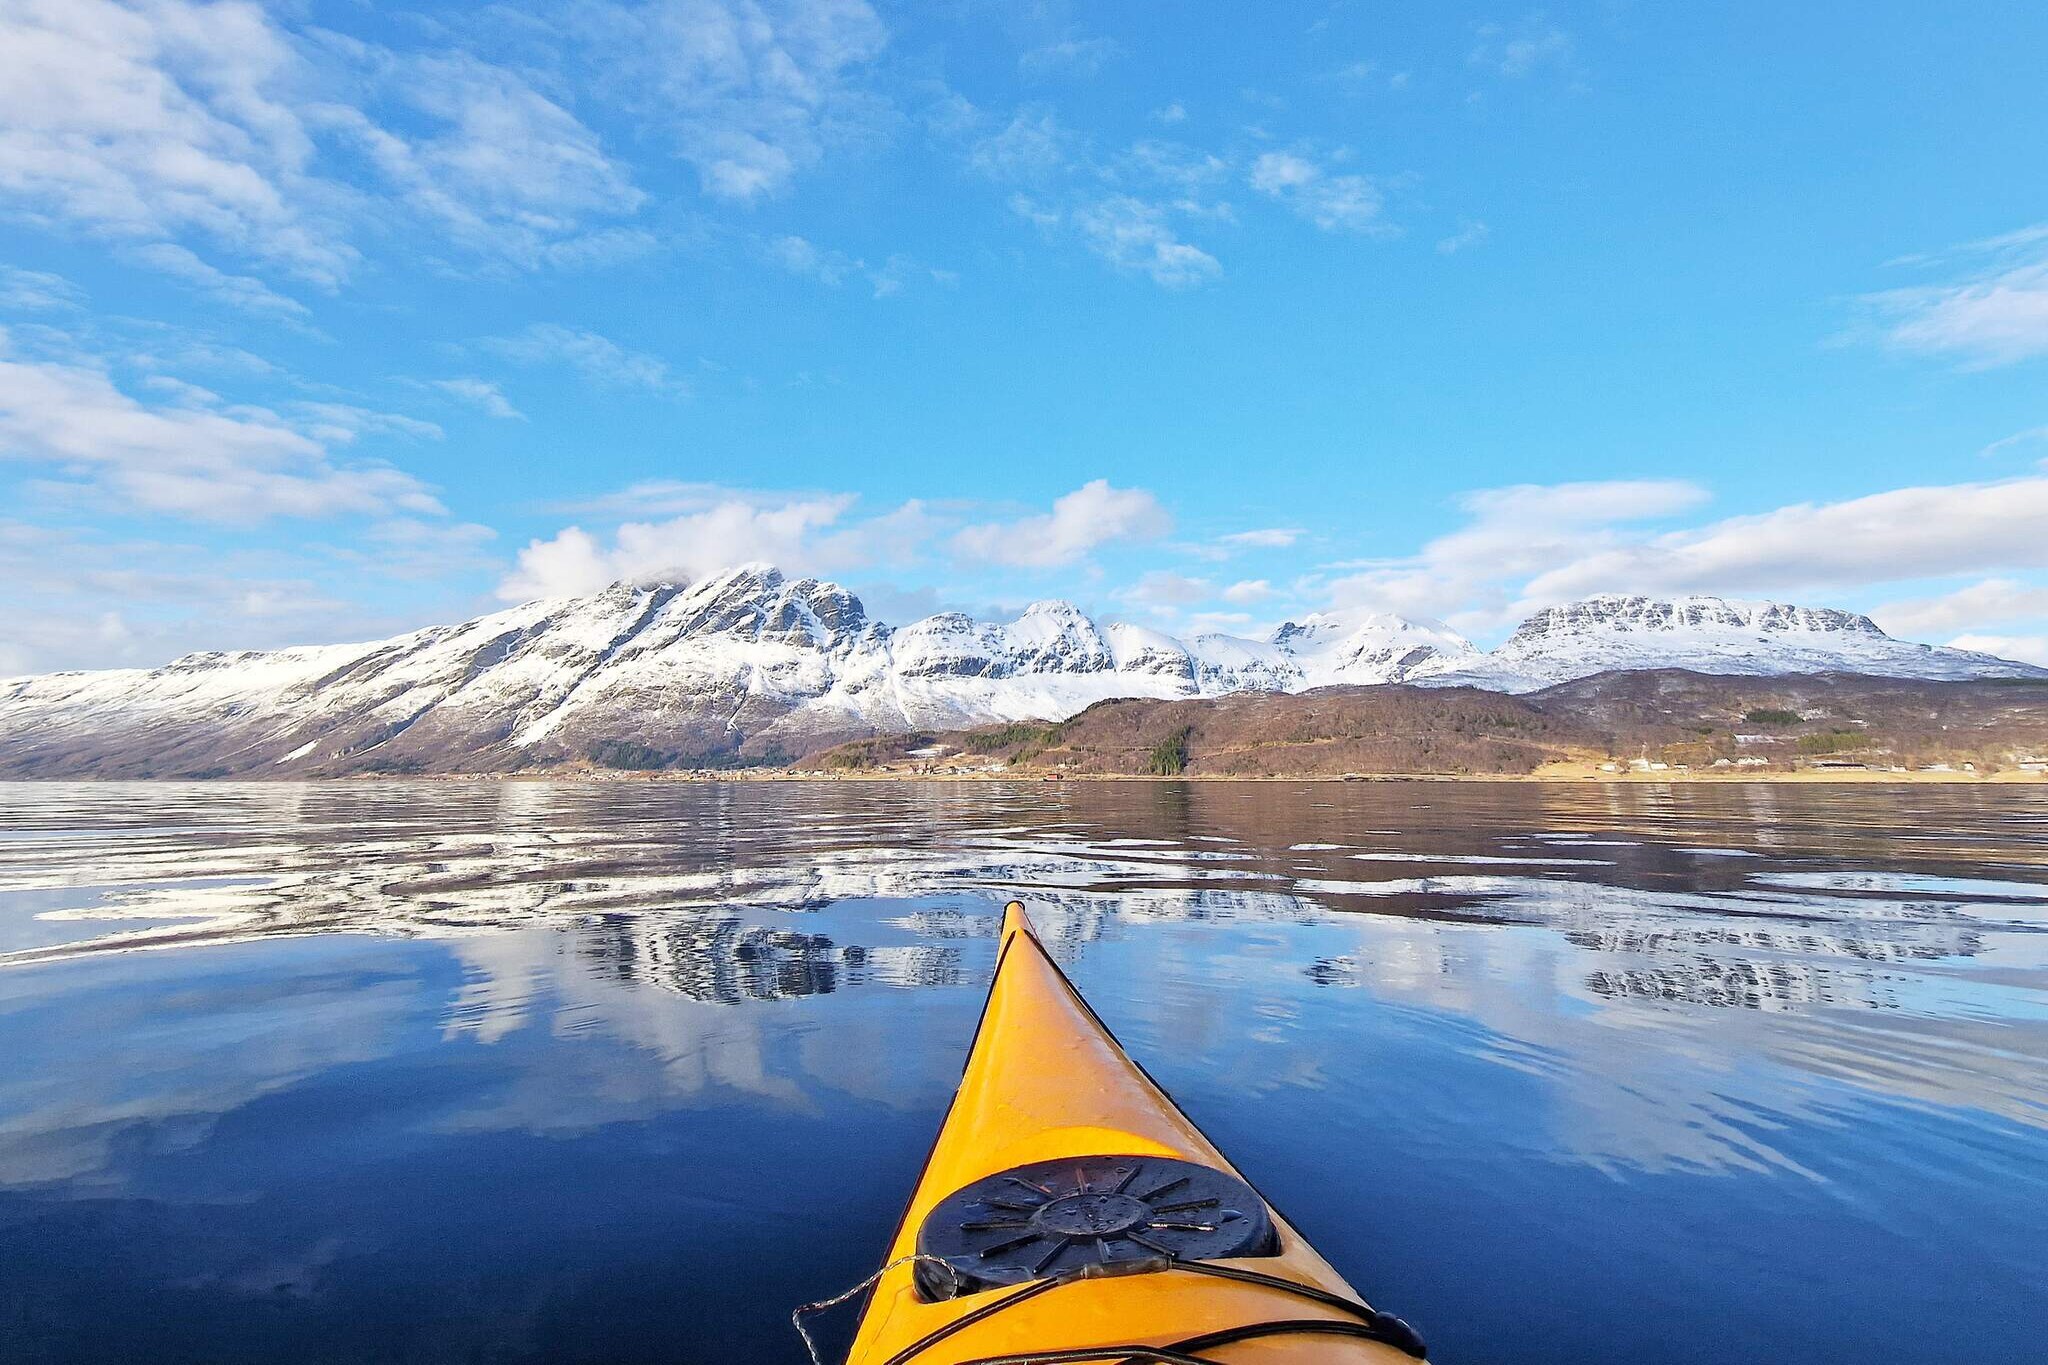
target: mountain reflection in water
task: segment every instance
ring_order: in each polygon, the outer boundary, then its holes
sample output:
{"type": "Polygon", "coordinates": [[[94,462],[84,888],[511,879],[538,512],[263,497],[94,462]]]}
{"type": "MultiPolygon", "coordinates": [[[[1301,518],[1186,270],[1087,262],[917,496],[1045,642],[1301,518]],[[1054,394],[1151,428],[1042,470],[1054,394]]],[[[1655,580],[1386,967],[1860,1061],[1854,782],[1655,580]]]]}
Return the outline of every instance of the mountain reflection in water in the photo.
{"type": "Polygon", "coordinates": [[[0,1239],[0,1315],[31,1359],[474,1360],[796,1359],[785,1311],[870,1269],[951,1087],[992,961],[997,907],[1014,894],[1127,1043],[1362,1289],[1424,1325],[1443,1360],[1867,1359],[1917,1316],[1962,1358],[2019,1359],[2048,1315],[2036,1262],[2048,1201],[2034,1198],[2048,1144],[2048,800],[2027,788],[1396,784],[472,783],[0,785],[0,1239]]]}

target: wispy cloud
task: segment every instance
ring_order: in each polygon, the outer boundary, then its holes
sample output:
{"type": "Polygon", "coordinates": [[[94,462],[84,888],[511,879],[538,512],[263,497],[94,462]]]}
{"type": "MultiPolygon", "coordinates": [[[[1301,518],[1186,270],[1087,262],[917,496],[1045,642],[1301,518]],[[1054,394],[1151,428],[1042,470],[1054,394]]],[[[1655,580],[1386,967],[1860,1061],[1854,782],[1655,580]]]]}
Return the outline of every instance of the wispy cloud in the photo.
{"type": "Polygon", "coordinates": [[[2004,365],[2048,355],[2048,223],[1960,247],[1935,257],[1916,258],[1899,264],[1960,270],[1956,277],[1941,283],[1895,289],[1864,295],[1862,301],[1881,321],[1880,334],[1885,342],[1899,350],[1954,357],[1975,366],[2004,365]]]}
{"type": "Polygon", "coordinates": [[[507,399],[499,383],[471,376],[460,376],[429,381],[429,386],[494,418],[506,420],[526,420],[525,414],[521,412],[507,399]]]}
{"type": "Polygon", "coordinates": [[[2048,444],[2048,425],[2021,430],[1989,443],[1978,453],[1984,455],[1990,455],[2018,447],[2048,444]]]}
{"type": "MultiPolygon", "coordinates": [[[[0,676],[61,668],[155,665],[194,649],[253,648],[381,637],[417,624],[416,618],[366,610],[350,596],[366,575],[389,577],[410,558],[405,548],[384,544],[347,561],[329,562],[320,549],[282,565],[274,555],[179,540],[142,539],[0,519],[0,676]]],[[[428,533],[489,537],[485,529],[452,527],[435,519],[412,519],[428,533]]],[[[439,603],[443,615],[463,599],[439,603]]]]}
{"type": "Polygon", "coordinates": [[[949,105],[944,134],[958,142],[965,165],[982,176],[1011,189],[1010,210],[1053,240],[1075,241],[1120,272],[1142,276],[1165,289],[1186,289],[1221,278],[1223,267],[1212,254],[1183,236],[1182,225],[1192,220],[1228,218],[1228,206],[1209,199],[1208,191],[1228,174],[1221,160],[1173,142],[1142,138],[1115,155],[1103,156],[1087,140],[1069,131],[1045,105],[1027,105],[1005,120],[991,118],[958,99],[949,105]]]}
{"type": "Polygon", "coordinates": [[[0,16],[0,49],[9,52],[9,79],[0,83],[0,193],[44,217],[120,239],[166,239],[188,231],[314,282],[333,285],[350,271],[358,257],[337,222],[345,205],[338,197],[311,195],[315,142],[292,98],[305,79],[305,59],[265,12],[252,5],[206,5],[167,0],[142,10],[107,0],[71,0],[67,3],[11,7],[0,16]]]}
{"type": "Polygon", "coordinates": [[[1395,230],[1384,219],[1384,199],[1377,185],[1368,177],[1353,173],[1333,174],[1305,154],[1277,151],[1260,154],[1251,166],[1247,181],[1253,189],[1279,202],[1325,231],[1351,231],[1367,235],[1389,235],[1395,230]]]}
{"type": "Polygon", "coordinates": [[[533,323],[518,332],[481,341],[480,346],[515,363],[531,365],[559,364],[569,367],[602,386],[638,389],[672,398],[688,396],[689,385],[673,373],[667,361],[644,352],[630,350],[594,331],[547,323],[533,323]]]}
{"type": "Polygon", "coordinates": [[[9,52],[9,77],[0,87],[0,196],[34,219],[139,246],[135,259],[239,308],[291,318],[304,309],[254,277],[221,269],[204,257],[227,255],[329,290],[351,276],[361,260],[358,236],[408,222],[466,251],[527,268],[621,245],[590,222],[636,212],[644,198],[587,127],[517,74],[462,52],[401,53],[324,30],[290,28],[285,18],[252,4],[69,0],[0,11],[0,49],[9,52]]]}
{"type": "Polygon", "coordinates": [[[1072,211],[1071,221],[1091,250],[1119,270],[1145,275],[1158,285],[1170,289],[1188,289],[1219,279],[1223,273],[1221,264],[1206,251],[1179,238],[1164,207],[1130,196],[1118,195],[1088,203],[1072,211]]]}
{"type": "Polygon", "coordinates": [[[1106,37],[1087,38],[1068,36],[1026,51],[1018,60],[1019,71],[1028,78],[1042,79],[1060,75],[1076,77],[1092,76],[1120,51],[1118,44],[1106,37]]]}
{"type": "Polygon", "coordinates": [[[927,266],[904,254],[893,254],[880,264],[871,266],[866,260],[832,248],[824,248],[800,236],[786,235],[767,239],[760,244],[763,256],[783,270],[837,288],[851,278],[859,277],[867,281],[876,299],[890,298],[900,294],[908,283],[921,280],[928,283],[951,284],[957,281],[953,272],[927,266]]]}
{"type": "Polygon", "coordinates": [[[85,292],[61,275],[0,265],[0,309],[21,312],[41,312],[68,311],[82,307],[85,301],[85,292]]]}
{"type": "Polygon", "coordinates": [[[201,293],[239,311],[291,321],[301,321],[310,314],[306,306],[278,292],[252,276],[229,274],[210,264],[185,247],[166,241],[135,246],[122,253],[129,262],[164,276],[184,282],[201,293]]]}
{"type": "Polygon", "coordinates": [[[1079,151],[1077,141],[1061,126],[1053,111],[1042,106],[1030,106],[1017,112],[1004,126],[974,140],[967,151],[967,164],[981,174],[1002,184],[1041,185],[1070,169],[1079,151]]]}
{"type": "Polygon", "coordinates": [[[888,40],[887,28],[866,0],[651,0],[638,4],[591,4],[576,9],[569,35],[590,45],[604,77],[656,135],[665,137],[696,171],[704,193],[716,199],[746,204],[782,194],[800,173],[820,162],[830,148],[872,137],[893,119],[887,103],[861,85],[859,74],[883,52],[888,40]]]}
{"type": "Polygon", "coordinates": [[[197,520],[247,524],[279,517],[311,518],[408,512],[439,515],[443,508],[421,481],[386,464],[336,461],[332,449],[366,434],[433,435],[439,430],[398,416],[334,404],[304,404],[291,414],[221,403],[205,390],[175,381],[157,386],[165,400],[148,401],[120,389],[104,367],[16,357],[0,349],[0,456],[44,466],[51,475],[43,487],[114,505],[197,520]]]}
{"type": "Polygon", "coordinates": [[[361,106],[322,104],[308,114],[311,126],[352,146],[374,173],[373,181],[456,244],[484,257],[524,268],[617,254],[623,245],[645,249],[645,234],[620,237],[616,228],[586,229],[588,222],[633,214],[646,202],[627,170],[605,152],[596,134],[518,74],[465,53],[402,54],[324,34],[325,47],[344,56],[356,78],[361,106]]]}
{"type": "Polygon", "coordinates": [[[476,523],[398,516],[376,521],[364,531],[359,544],[328,549],[329,555],[358,569],[403,580],[432,581],[502,567],[502,559],[490,550],[499,537],[495,529],[476,523]]]}
{"type": "Polygon", "coordinates": [[[1475,31],[1475,43],[1468,56],[1470,63],[1509,77],[1525,77],[1545,67],[1569,64],[1574,52],[1574,41],[1568,33],[1548,21],[1542,13],[1534,13],[1513,24],[1493,22],[1480,25],[1475,31]]]}
{"type": "Polygon", "coordinates": [[[769,260],[790,273],[811,278],[835,287],[862,268],[863,262],[840,251],[820,247],[803,237],[795,235],[784,235],[769,239],[763,245],[763,251],[769,260]]]}
{"type": "Polygon", "coordinates": [[[1489,239],[1490,231],[1486,223],[1470,220],[1462,221],[1457,231],[1436,241],[1435,248],[1439,254],[1449,255],[1481,245],[1489,239]]]}
{"type": "Polygon", "coordinates": [[[1230,533],[1217,538],[1221,545],[1235,549],[1264,548],[1281,549],[1292,547],[1305,533],[1300,528],[1270,527],[1230,533]]]}

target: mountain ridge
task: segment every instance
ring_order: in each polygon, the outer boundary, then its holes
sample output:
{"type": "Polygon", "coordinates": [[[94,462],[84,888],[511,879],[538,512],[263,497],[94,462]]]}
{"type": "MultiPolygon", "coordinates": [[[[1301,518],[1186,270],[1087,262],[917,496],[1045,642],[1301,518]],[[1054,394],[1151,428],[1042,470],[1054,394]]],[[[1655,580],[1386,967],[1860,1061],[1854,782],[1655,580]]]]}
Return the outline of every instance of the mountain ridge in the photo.
{"type": "Polygon", "coordinates": [[[1209,633],[1181,639],[1129,623],[1100,623],[1063,600],[1038,601],[1007,623],[947,612],[897,627],[874,620],[858,597],[840,585],[751,563],[692,583],[618,584],[584,598],[541,599],[461,622],[359,644],[189,654],[156,669],[67,672],[0,680],[0,774],[19,776],[278,776],[524,770],[588,761],[622,766],[721,765],[775,761],[861,735],[1067,717],[1098,701],[1126,698],[1168,700],[1398,682],[1522,693],[1594,672],[1662,667],[1751,675],[1833,671],[1922,678],[2048,677],[2048,669],[1897,640],[1853,612],[1708,598],[1599,597],[1536,613],[1499,649],[1485,653],[1443,625],[1372,612],[1324,612],[1284,623],[1265,641],[1209,633]]]}

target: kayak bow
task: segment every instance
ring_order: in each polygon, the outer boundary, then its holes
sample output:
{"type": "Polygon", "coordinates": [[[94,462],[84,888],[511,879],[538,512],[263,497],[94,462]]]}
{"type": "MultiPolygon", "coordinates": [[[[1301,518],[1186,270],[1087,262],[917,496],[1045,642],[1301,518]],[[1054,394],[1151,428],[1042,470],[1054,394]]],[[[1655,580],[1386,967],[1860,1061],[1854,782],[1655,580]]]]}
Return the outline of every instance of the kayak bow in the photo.
{"type": "Polygon", "coordinates": [[[1391,1364],[1422,1356],[1422,1345],[1405,1323],[1373,1310],[1264,1200],[1116,1042],[1041,945],[1019,903],[1006,906],[995,977],[961,1081],[864,1313],[847,1365],[1010,1365],[1062,1361],[1289,1363],[1320,1361],[1391,1364]]]}

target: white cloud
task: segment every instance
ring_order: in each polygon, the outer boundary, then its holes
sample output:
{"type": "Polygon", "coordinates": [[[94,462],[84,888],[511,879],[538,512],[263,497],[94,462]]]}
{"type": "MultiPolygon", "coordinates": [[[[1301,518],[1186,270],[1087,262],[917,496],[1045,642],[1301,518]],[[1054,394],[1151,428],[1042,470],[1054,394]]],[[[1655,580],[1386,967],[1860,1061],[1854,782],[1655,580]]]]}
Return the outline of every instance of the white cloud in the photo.
{"type": "Polygon", "coordinates": [[[0,308],[25,312],[67,311],[82,307],[85,297],[83,291],[61,275],[17,268],[0,264],[0,308]]]}
{"type": "Polygon", "coordinates": [[[1383,221],[1384,200],[1373,181],[1359,174],[1329,174],[1322,166],[1299,154],[1275,151],[1261,154],[1252,164],[1247,183],[1255,190],[1279,202],[1323,230],[1355,232],[1370,235],[1389,235],[1394,230],[1383,221]]]}
{"type": "Polygon", "coordinates": [[[1868,614],[1890,633],[1920,637],[1991,626],[2048,619],[2048,586],[2029,584],[2001,576],[1984,580],[1939,596],[1895,601],[1874,609],[1868,614]]]}
{"type": "Polygon", "coordinates": [[[1469,517],[1465,526],[1428,542],[1417,555],[1337,566],[1361,571],[1330,581],[1325,587],[1335,603],[1449,620],[1464,629],[1484,630],[1523,613],[1528,580],[1575,563],[1621,540],[1621,526],[1670,516],[1697,506],[1706,499],[1706,490],[1682,480],[1615,480],[1546,485],[1519,485],[1471,492],[1458,501],[1469,517]]]}
{"type": "Polygon", "coordinates": [[[571,367],[598,384],[612,387],[637,388],[672,397],[687,396],[688,384],[672,372],[667,362],[650,354],[629,350],[595,331],[536,322],[511,335],[487,339],[479,344],[499,355],[522,364],[561,364],[571,367]]]}
{"type": "Polygon", "coordinates": [[[1461,223],[1456,232],[1437,241],[1435,250],[1440,254],[1449,255],[1483,244],[1491,235],[1486,223],[1468,220],[1461,223]]]}
{"type": "Polygon", "coordinates": [[[1963,634],[1948,641],[1950,647],[1986,653],[2005,659],[2048,667],[2048,635],[2017,636],[2013,635],[1963,634]]]}
{"type": "Polygon", "coordinates": [[[1180,102],[1175,101],[1153,111],[1150,117],[1155,121],[1165,125],[1175,125],[1183,122],[1188,118],[1187,110],[1180,102]]]}
{"type": "Polygon", "coordinates": [[[1337,603],[1447,619],[1461,629],[1481,633],[1517,619],[1534,608],[1602,593],[1762,595],[1810,602],[1817,593],[1976,574],[1998,576],[1942,597],[1900,601],[1876,613],[1883,622],[1913,635],[2048,617],[2048,592],[2011,578],[2016,570],[2048,568],[2048,476],[2005,480],[1899,489],[1831,503],[1799,504],[1676,530],[1658,530],[1651,524],[1697,508],[1707,496],[1697,485],[1675,480],[1615,481],[1482,490],[1459,499],[1468,521],[1411,555],[1333,565],[1340,575],[1305,583],[1337,603]]]}
{"type": "Polygon", "coordinates": [[[1530,596],[1555,599],[1604,590],[1663,591],[1741,591],[1833,588],[2024,567],[2048,566],[2048,478],[2037,478],[1905,488],[1833,503],[1801,504],[1599,550],[1539,574],[1527,585],[1530,596]]]}
{"type": "Polygon", "coordinates": [[[1165,289],[1186,289],[1209,283],[1223,275],[1219,261],[1198,247],[1177,238],[1164,209],[1131,196],[1113,196],[1075,209],[1071,220],[1090,249],[1119,270],[1144,275],[1165,289]]]}
{"type": "Polygon", "coordinates": [[[649,122],[672,139],[679,155],[696,169],[704,192],[716,198],[746,203],[779,194],[834,146],[865,139],[887,118],[885,106],[854,84],[859,71],[881,54],[888,40],[884,24],[865,0],[654,0],[645,4],[584,5],[573,14],[574,34],[596,44],[602,79],[619,85],[649,122]]]}
{"type": "Polygon", "coordinates": [[[966,559],[1030,568],[1049,568],[1073,564],[1105,544],[1154,540],[1171,530],[1171,517],[1148,490],[1116,488],[1099,478],[1057,499],[1049,513],[1026,517],[1013,522],[969,526],[956,533],[951,542],[955,553],[966,559]]]}
{"type": "Polygon", "coordinates": [[[507,420],[526,420],[525,416],[506,397],[499,383],[478,378],[459,376],[431,381],[430,386],[495,418],[507,420]]]}
{"type": "Polygon", "coordinates": [[[1490,22],[1476,29],[1476,42],[1468,57],[1471,63],[1511,77],[1526,76],[1545,66],[1566,63],[1572,56],[1574,43],[1566,32],[1546,22],[1542,14],[1531,14],[1514,27],[1490,22]]]}
{"type": "Polygon", "coordinates": [[[1276,591],[1266,579],[1243,580],[1230,584],[1220,593],[1224,600],[1237,605],[1250,605],[1270,599],[1276,595],[1276,591]]]}
{"type": "Polygon", "coordinates": [[[15,360],[0,350],[0,456],[55,467],[54,491],[97,489],[124,506],[202,520],[245,524],[283,516],[313,518],[405,510],[438,515],[442,509],[427,488],[413,477],[383,464],[336,464],[328,449],[367,431],[390,431],[410,420],[339,405],[306,405],[296,421],[258,408],[214,406],[207,391],[173,382],[173,401],[153,406],[121,391],[105,371],[82,364],[15,360]]]}
{"type": "Polygon", "coordinates": [[[631,489],[608,505],[680,506],[689,509],[660,521],[627,521],[607,538],[572,525],[549,539],[533,541],[519,553],[517,567],[498,587],[505,600],[585,594],[617,582],[689,581],[747,562],[767,562],[794,573],[834,573],[876,564],[910,562],[934,525],[924,505],[914,500],[875,518],[849,519],[856,496],[842,493],[772,494],[697,484],[670,483],[631,489]]]}

